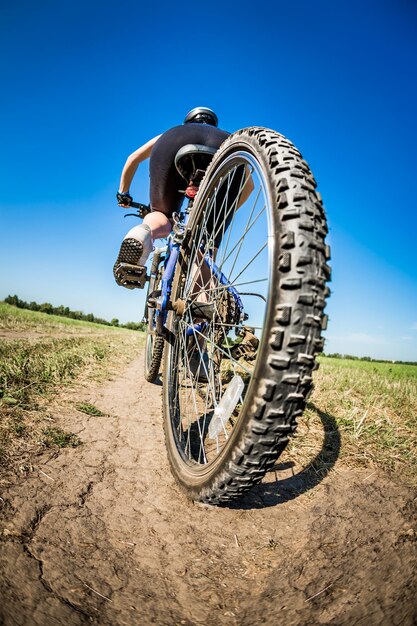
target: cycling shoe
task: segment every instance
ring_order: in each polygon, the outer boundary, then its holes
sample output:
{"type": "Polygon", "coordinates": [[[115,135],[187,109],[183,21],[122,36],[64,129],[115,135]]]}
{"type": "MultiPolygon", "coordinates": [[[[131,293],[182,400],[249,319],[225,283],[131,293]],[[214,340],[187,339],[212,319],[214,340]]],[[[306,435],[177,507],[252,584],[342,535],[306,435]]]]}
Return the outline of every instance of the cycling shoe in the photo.
{"type": "Polygon", "coordinates": [[[113,274],[118,285],[131,289],[144,287],[147,279],[147,271],[145,266],[138,264],[143,252],[143,243],[133,238],[127,238],[122,242],[118,257],[113,268],[113,274]]]}

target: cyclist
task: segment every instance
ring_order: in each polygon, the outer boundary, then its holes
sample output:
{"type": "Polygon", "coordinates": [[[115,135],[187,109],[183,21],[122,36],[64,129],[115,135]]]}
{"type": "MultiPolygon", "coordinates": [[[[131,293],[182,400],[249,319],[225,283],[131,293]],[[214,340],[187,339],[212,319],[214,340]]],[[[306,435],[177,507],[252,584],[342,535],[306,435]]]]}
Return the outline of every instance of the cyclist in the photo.
{"type": "Polygon", "coordinates": [[[177,170],[174,161],[177,151],[186,144],[200,144],[217,149],[230,134],[218,128],[218,118],[214,111],[206,107],[195,107],[187,114],[183,124],[173,128],[147,142],[128,157],[122,172],[117,198],[119,206],[128,207],[132,201],[129,189],[138,166],[143,161],[150,158],[150,200],[151,212],[144,218],[143,223],[129,230],[122,243],[113,271],[117,283],[127,288],[142,287],[144,282],[138,279],[138,275],[146,276],[145,264],[152,249],[154,239],[168,237],[173,225],[172,215],[180,209],[184,194],[179,191],[183,186],[184,182],[177,170]]]}

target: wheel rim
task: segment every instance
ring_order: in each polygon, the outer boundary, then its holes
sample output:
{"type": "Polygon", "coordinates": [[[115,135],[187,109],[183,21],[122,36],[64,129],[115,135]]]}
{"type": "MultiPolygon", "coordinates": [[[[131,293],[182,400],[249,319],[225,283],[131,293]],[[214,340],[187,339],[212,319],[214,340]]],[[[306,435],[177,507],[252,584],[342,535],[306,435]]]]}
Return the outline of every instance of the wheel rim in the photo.
{"type": "Polygon", "coordinates": [[[267,312],[272,272],[273,247],[271,202],[262,166],[250,152],[241,151],[233,153],[220,164],[211,176],[211,183],[201,190],[196,209],[203,217],[193,229],[186,270],[183,274],[176,295],[186,301],[184,314],[174,320],[174,343],[169,352],[168,364],[170,417],[172,433],[179,458],[191,473],[199,474],[207,472],[226,452],[248,406],[252,379],[256,374],[256,366],[262,340],[262,332],[267,312]],[[240,293],[248,320],[244,322],[239,314],[239,307],[225,285],[221,285],[214,275],[213,268],[207,268],[203,258],[208,252],[226,278],[240,293]],[[244,386],[229,418],[223,416],[220,421],[218,413],[223,411],[224,396],[236,376],[242,380],[244,386]],[[254,329],[252,334],[260,341],[257,353],[239,356],[238,335],[246,324],[254,329]],[[191,308],[194,302],[205,302],[213,306],[213,318],[200,328],[191,308]],[[236,210],[237,201],[248,191],[248,179],[242,172],[250,172],[255,187],[243,204],[236,210]],[[210,434],[210,423],[217,423],[217,429],[210,434]]]}

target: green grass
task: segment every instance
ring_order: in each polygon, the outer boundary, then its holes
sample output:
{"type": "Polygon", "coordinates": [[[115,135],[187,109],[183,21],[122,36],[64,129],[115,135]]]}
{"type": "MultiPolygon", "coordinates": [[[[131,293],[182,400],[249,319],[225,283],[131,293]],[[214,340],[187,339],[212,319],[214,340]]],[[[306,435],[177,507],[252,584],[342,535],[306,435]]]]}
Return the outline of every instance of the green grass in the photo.
{"type": "MultiPolygon", "coordinates": [[[[60,432],[57,425],[45,424],[45,409],[50,399],[63,387],[74,383],[82,377],[102,377],[113,366],[134,356],[144,344],[144,333],[132,331],[20,309],[0,302],[0,328],[4,336],[0,349],[0,463],[22,467],[27,466],[30,451],[40,445],[62,447],[73,445],[72,434],[60,432]]],[[[321,368],[315,373],[315,389],[300,424],[297,436],[290,442],[289,453],[301,463],[312,463],[315,472],[326,472],[329,467],[329,449],[316,454],[313,449],[320,449],[323,439],[323,428],[320,416],[326,415],[337,432],[327,432],[327,446],[334,447],[341,436],[340,462],[350,465],[382,469],[407,484],[417,485],[417,366],[320,357],[321,368]]],[[[102,416],[101,410],[86,402],[79,402],[75,408],[91,416],[102,416]]]]}
{"type": "MultiPolygon", "coordinates": [[[[79,443],[73,434],[61,431],[58,425],[50,425],[51,418],[46,418],[48,403],[65,388],[85,379],[100,379],[109,375],[113,368],[126,362],[135,356],[144,344],[144,333],[122,329],[25,310],[0,303],[0,327],[3,336],[0,346],[0,463],[13,469],[20,468],[27,469],[30,465],[30,454],[40,446],[47,447],[73,447],[79,443]]],[[[99,410],[87,403],[80,403],[84,411],[91,415],[98,415],[99,410]]]]}
{"type": "Polygon", "coordinates": [[[93,416],[105,416],[105,413],[104,413],[99,409],[93,405],[87,402],[80,402],[82,403],[77,403],[75,406],[77,410],[88,415],[93,416]]]}
{"type": "Polygon", "coordinates": [[[81,445],[81,441],[77,435],[63,431],[62,429],[54,427],[50,427],[42,429],[42,438],[40,442],[44,447],[51,448],[55,447],[59,448],[72,447],[77,447],[81,445]]]}
{"type": "Polygon", "coordinates": [[[319,357],[320,362],[328,365],[332,365],[335,368],[340,370],[347,369],[352,369],[370,374],[378,374],[393,379],[401,380],[410,379],[415,379],[417,382],[417,366],[397,363],[377,362],[363,361],[359,360],[324,357],[319,357]]]}
{"type": "Polygon", "coordinates": [[[35,342],[24,340],[17,340],[7,341],[0,345],[0,395],[10,404],[11,400],[26,408],[30,408],[36,396],[45,393],[51,388],[74,378],[80,370],[105,359],[111,350],[111,344],[100,339],[93,339],[88,337],[48,338],[35,342]]]}
{"type": "MultiPolygon", "coordinates": [[[[320,357],[320,369],[314,374],[315,388],[304,416],[300,421],[299,435],[290,446],[294,453],[308,457],[308,452],[314,439],[322,437],[320,414],[326,415],[339,431],[341,439],[340,460],[351,465],[379,468],[407,484],[417,484],[417,366],[389,363],[380,363],[320,357]]],[[[326,471],[325,458],[321,455],[314,459],[319,471],[326,471]]]]}
{"type": "Polygon", "coordinates": [[[85,332],[90,333],[103,332],[101,333],[114,332],[122,332],[126,330],[116,327],[90,322],[63,317],[25,309],[21,309],[0,301],[0,329],[5,330],[18,332],[25,331],[34,331],[38,333],[42,333],[46,332],[53,334],[61,332],[70,333],[85,332]]]}

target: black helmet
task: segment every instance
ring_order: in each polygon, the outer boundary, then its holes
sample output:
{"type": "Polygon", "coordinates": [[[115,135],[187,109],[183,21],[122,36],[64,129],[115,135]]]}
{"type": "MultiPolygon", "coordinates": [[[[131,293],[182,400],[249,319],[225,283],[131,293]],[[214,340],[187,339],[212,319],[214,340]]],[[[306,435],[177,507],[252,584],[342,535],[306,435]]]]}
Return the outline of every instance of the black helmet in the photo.
{"type": "Polygon", "coordinates": [[[189,123],[198,123],[207,124],[215,126],[219,125],[218,124],[218,119],[216,114],[211,109],[204,107],[196,107],[191,110],[185,117],[184,124],[189,123]]]}

